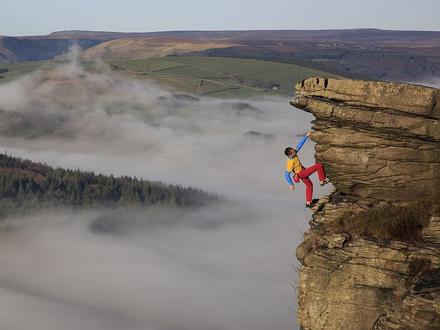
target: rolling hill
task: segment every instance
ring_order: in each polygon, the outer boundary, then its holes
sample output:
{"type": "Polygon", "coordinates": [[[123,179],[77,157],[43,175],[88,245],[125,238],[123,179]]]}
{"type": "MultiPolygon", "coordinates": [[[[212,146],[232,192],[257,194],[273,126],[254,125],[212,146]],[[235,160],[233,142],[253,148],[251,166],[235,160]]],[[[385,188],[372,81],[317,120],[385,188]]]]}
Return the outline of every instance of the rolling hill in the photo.
{"type": "Polygon", "coordinates": [[[395,31],[372,29],[354,29],[350,30],[331,30],[303,31],[278,30],[270,31],[265,30],[243,31],[176,31],[133,33],[90,31],[61,31],[45,36],[11,37],[0,37],[0,63],[5,63],[51,59],[67,51],[70,46],[75,43],[85,50],[85,59],[108,58],[141,59],[173,55],[240,58],[266,60],[300,65],[352,78],[362,78],[378,80],[419,81],[435,78],[440,75],[440,32],[420,31],[395,31]]]}
{"type": "Polygon", "coordinates": [[[143,75],[148,78],[152,78],[166,86],[171,86],[183,92],[199,96],[207,95],[215,97],[245,97],[259,95],[292,95],[293,87],[297,82],[312,76],[320,75],[327,76],[335,76],[326,72],[312,69],[298,65],[256,60],[210,57],[192,57],[173,56],[164,58],[153,58],[142,60],[109,60],[108,62],[132,74],[143,75]]]}
{"type": "Polygon", "coordinates": [[[424,46],[436,47],[440,46],[440,32],[432,31],[403,31],[372,29],[345,29],[341,30],[261,30],[219,31],[173,31],[129,33],[115,32],[87,31],[80,31],[76,30],[55,32],[45,37],[52,38],[106,40],[128,38],[167,38],[180,39],[203,40],[225,39],[232,40],[268,40],[291,41],[341,42],[346,42],[362,44],[388,45],[390,44],[413,47],[424,46]]]}
{"type": "MultiPolygon", "coordinates": [[[[292,95],[293,87],[297,82],[312,76],[324,76],[335,77],[330,73],[297,65],[267,61],[232,58],[185,56],[170,56],[166,57],[158,57],[141,60],[117,59],[105,59],[116,75],[126,76],[130,79],[143,79],[156,81],[164,88],[179,93],[183,93],[195,96],[209,96],[221,98],[243,98],[261,95],[292,95]]],[[[33,61],[5,65],[0,65],[0,77],[0,84],[5,83],[23,75],[39,69],[44,71],[45,80],[52,79],[51,69],[55,66],[60,64],[56,61],[33,61]]],[[[83,61],[81,65],[88,70],[99,70],[94,61],[83,61]]]]}
{"type": "Polygon", "coordinates": [[[93,59],[104,58],[143,59],[155,57],[162,57],[172,55],[181,55],[211,49],[219,49],[238,45],[233,43],[220,40],[207,41],[191,40],[162,39],[154,38],[124,38],[122,39],[117,39],[104,42],[94,47],[85,50],[82,57],[87,60],[93,59]]]}
{"type": "Polygon", "coordinates": [[[0,36],[0,63],[6,63],[28,61],[35,61],[53,59],[54,57],[64,53],[74,44],[79,45],[83,50],[101,43],[101,40],[87,39],[75,39],[34,37],[25,38],[21,37],[14,37],[0,36]]]}

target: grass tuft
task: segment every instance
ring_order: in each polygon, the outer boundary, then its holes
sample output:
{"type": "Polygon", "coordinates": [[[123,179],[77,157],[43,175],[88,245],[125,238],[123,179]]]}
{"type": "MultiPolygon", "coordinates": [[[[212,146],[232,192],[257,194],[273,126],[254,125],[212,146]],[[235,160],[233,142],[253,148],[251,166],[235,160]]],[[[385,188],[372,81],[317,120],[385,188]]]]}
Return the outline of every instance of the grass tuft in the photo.
{"type": "Polygon", "coordinates": [[[352,235],[356,235],[388,241],[395,240],[411,243],[423,240],[422,235],[422,229],[428,225],[431,217],[435,215],[440,215],[440,201],[435,198],[429,198],[427,199],[418,201],[405,206],[393,205],[379,206],[360,213],[348,212],[344,213],[341,217],[330,224],[328,229],[337,233],[348,233],[352,235]]]}

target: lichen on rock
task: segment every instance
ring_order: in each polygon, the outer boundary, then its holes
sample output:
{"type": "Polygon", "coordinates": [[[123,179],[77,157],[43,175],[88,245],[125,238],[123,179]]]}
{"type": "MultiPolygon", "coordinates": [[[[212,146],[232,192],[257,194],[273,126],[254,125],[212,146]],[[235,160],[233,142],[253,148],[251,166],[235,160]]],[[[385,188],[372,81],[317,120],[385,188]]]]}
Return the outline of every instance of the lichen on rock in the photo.
{"type": "Polygon", "coordinates": [[[440,329],[440,216],[439,212],[440,154],[440,89],[401,83],[344,80],[321,78],[310,78],[296,85],[296,95],[291,104],[295,107],[310,112],[316,117],[311,137],[316,143],[316,159],[324,164],[335,191],[319,203],[315,210],[309,231],[305,233],[303,243],[297,248],[297,257],[301,263],[299,280],[298,317],[302,329],[440,329]],[[375,231],[350,229],[343,221],[351,221],[358,227],[376,226],[375,231]],[[379,235],[381,228],[391,231],[386,235],[379,235]]]}

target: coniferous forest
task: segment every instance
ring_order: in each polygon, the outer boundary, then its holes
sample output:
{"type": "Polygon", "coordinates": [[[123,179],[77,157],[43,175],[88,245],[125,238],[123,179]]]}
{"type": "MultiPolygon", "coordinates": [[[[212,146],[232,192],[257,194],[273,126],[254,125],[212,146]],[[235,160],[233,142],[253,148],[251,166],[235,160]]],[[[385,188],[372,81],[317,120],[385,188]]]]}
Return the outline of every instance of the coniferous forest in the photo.
{"type": "Polygon", "coordinates": [[[124,176],[120,177],[108,176],[77,170],[67,170],[59,168],[53,168],[45,164],[38,163],[0,153],[0,219],[16,214],[24,214],[35,210],[64,207],[73,209],[94,208],[137,207],[146,207],[154,205],[166,205],[180,207],[191,207],[200,206],[217,198],[216,196],[197,189],[165,184],[160,182],[153,182],[124,176]]]}

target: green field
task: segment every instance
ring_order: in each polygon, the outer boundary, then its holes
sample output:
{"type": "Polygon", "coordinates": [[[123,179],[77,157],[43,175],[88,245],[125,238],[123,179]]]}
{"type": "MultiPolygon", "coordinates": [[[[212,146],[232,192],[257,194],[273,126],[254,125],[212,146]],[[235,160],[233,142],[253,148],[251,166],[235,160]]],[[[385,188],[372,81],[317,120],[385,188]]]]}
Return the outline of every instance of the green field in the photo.
{"type": "MultiPolygon", "coordinates": [[[[118,66],[120,73],[135,77],[139,79],[152,79],[158,82],[164,87],[197,96],[209,96],[221,98],[243,98],[260,95],[292,95],[294,83],[312,76],[335,76],[325,72],[304,67],[297,65],[258,60],[238,59],[214,57],[163,57],[140,60],[127,60],[117,59],[105,60],[110,64],[118,66]],[[278,91],[272,88],[279,85],[278,91]]],[[[5,65],[0,65],[0,69],[6,68],[10,71],[1,74],[0,83],[8,81],[35,70],[49,68],[57,63],[53,61],[36,61],[5,65]]],[[[94,70],[95,65],[91,62],[85,62],[84,67],[89,70],[94,70]]]]}
{"type": "Polygon", "coordinates": [[[244,97],[263,94],[276,95],[292,95],[294,83],[313,76],[335,76],[325,72],[296,65],[266,61],[215,57],[166,57],[164,58],[154,58],[142,60],[107,60],[111,63],[131,72],[144,73],[146,77],[151,77],[185,92],[200,95],[208,95],[216,97],[244,97]],[[279,85],[279,90],[272,90],[273,85],[279,85]]]}
{"type": "Polygon", "coordinates": [[[0,64],[0,83],[10,81],[24,74],[32,72],[38,69],[46,68],[52,65],[52,61],[33,61],[29,62],[24,62],[12,64],[0,64]],[[8,72],[1,73],[2,69],[8,69],[8,72]]]}

